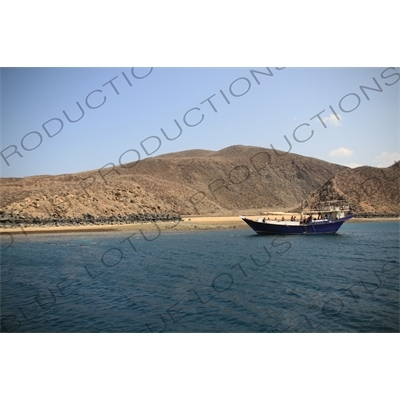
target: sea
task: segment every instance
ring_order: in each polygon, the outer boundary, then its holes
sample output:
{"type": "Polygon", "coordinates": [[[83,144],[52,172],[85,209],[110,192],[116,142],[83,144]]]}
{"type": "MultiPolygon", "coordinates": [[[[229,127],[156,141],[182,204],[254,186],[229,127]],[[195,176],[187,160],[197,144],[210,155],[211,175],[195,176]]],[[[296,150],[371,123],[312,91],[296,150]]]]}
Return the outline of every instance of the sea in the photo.
{"type": "Polygon", "coordinates": [[[399,222],[361,222],[345,223],[336,235],[257,236],[249,229],[173,232],[121,232],[1,235],[1,332],[46,332],[217,333],[251,332],[268,333],[399,332],[399,222]]]}

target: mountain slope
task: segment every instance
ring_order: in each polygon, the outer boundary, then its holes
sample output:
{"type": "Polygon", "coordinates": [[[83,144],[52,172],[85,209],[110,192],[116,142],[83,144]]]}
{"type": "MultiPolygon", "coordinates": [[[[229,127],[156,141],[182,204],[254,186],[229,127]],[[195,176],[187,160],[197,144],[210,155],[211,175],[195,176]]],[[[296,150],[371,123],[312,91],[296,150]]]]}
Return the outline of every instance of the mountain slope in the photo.
{"type": "Polygon", "coordinates": [[[358,216],[374,217],[375,216],[400,216],[400,163],[397,162],[390,167],[386,168],[375,168],[366,166],[353,169],[348,169],[340,172],[330,179],[304,202],[305,205],[317,204],[322,201],[338,198],[343,198],[348,200],[353,212],[358,216]]]}
{"type": "Polygon", "coordinates": [[[0,180],[1,194],[1,210],[3,214],[31,217],[65,218],[84,215],[88,213],[95,216],[105,216],[147,213],[159,214],[172,213],[185,215],[237,213],[241,210],[275,208],[289,208],[295,206],[332,177],[347,172],[348,168],[312,158],[257,147],[243,146],[232,146],[219,151],[193,150],[163,155],[120,166],[75,174],[52,176],[38,176],[23,178],[5,178],[0,180]]]}

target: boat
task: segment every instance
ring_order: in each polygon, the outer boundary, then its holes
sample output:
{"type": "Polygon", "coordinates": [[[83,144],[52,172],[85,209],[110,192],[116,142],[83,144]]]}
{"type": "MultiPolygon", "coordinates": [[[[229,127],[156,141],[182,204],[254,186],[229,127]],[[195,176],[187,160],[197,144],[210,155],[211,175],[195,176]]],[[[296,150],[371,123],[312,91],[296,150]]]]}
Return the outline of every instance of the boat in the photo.
{"type": "Polygon", "coordinates": [[[348,203],[342,200],[335,200],[320,203],[312,209],[302,211],[299,221],[294,215],[290,220],[285,220],[283,216],[281,221],[259,218],[255,221],[244,216],[239,217],[246,223],[258,234],[281,234],[285,235],[298,234],[332,234],[337,232],[343,223],[354,217],[354,215],[350,210],[348,203]]]}

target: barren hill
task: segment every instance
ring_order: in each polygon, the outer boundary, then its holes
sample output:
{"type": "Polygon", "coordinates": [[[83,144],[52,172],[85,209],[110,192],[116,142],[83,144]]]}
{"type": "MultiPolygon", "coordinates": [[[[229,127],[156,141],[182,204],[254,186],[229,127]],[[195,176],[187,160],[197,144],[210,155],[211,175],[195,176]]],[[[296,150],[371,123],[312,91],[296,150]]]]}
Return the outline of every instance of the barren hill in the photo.
{"type": "Polygon", "coordinates": [[[374,217],[391,217],[400,215],[400,198],[399,194],[400,186],[400,162],[397,162],[390,167],[386,168],[375,168],[366,166],[353,169],[343,170],[330,179],[308,198],[303,205],[308,205],[317,204],[322,201],[342,198],[348,200],[353,211],[357,216],[374,217]]]}
{"type": "Polygon", "coordinates": [[[128,216],[133,214],[160,215],[200,215],[213,214],[218,215],[237,214],[245,211],[273,209],[292,209],[301,203],[305,205],[335,198],[347,198],[357,216],[400,216],[399,182],[400,162],[388,168],[361,167],[352,169],[319,160],[258,147],[242,146],[232,146],[219,151],[193,150],[163,155],[116,167],[80,173],[54,176],[36,176],[24,178],[0,178],[1,197],[0,214],[17,217],[65,218],[78,217],[89,214],[96,217],[128,216]]]}
{"type": "Polygon", "coordinates": [[[175,214],[184,215],[227,214],[238,213],[245,210],[256,210],[276,208],[282,209],[294,207],[336,174],[348,172],[348,168],[323,161],[294,154],[287,154],[264,148],[244,146],[232,146],[219,151],[193,150],[159,156],[120,166],[75,174],[52,176],[38,176],[22,178],[4,178],[0,180],[1,194],[1,211],[3,215],[30,218],[36,217],[62,219],[90,214],[95,217],[125,216],[133,214],[151,214],[156,215],[175,214]]]}

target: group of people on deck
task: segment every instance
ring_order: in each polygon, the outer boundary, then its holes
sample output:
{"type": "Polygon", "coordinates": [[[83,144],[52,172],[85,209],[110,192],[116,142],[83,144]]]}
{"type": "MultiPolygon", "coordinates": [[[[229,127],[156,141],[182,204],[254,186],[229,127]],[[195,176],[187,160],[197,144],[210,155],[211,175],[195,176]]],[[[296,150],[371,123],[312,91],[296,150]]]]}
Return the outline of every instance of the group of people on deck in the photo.
{"type": "MultiPolygon", "coordinates": [[[[294,222],[295,220],[296,222],[296,216],[292,215],[290,219],[290,221],[294,222]]],[[[266,222],[266,218],[264,217],[262,220],[263,224],[264,223],[266,222]]],[[[281,221],[285,221],[285,217],[283,216],[282,215],[281,221]]],[[[279,221],[277,217],[275,217],[275,221],[279,221]]],[[[268,216],[267,220],[269,221],[270,219],[268,216]]]]}
{"type": "Polygon", "coordinates": [[[301,222],[301,223],[306,224],[307,224],[313,221],[312,215],[308,215],[310,216],[308,218],[304,218],[301,222]]]}
{"type": "Polygon", "coordinates": [[[328,215],[323,216],[320,212],[317,217],[318,218],[313,218],[311,214],[306,218],[300,221],[300,223],[305,224],[311,223],[313,221],[325,219],[326,220],[328,219],[328,215]]]}
{"type": "MultiPolygon", "coordinates": [[[[329,215],[327,214],[323,215],[320,211],[317,216],[317,218],[313,218],[312,214],[311,213],[308,217],[304,217],[302,220],[300,216],[299,224],[308,224],[318,220],[326,220],[326,221],[332,217],[327,216],[329,215]]],[[[284,222],[286,217],[282,216],[280,220],[276,217],[275,218],[276,223],[280,221],[284,222]]],[[[290,219],[291,222],[295,222],[297,217],[293,214],[290,219]]],[[[268,221],[270,220],[269,216],[266,220],[265,216],[262,220],[263,223],[266,223],[267,219],[268,221]]],[[[336,216],[336,220],[338,219],[336,216]]],[[[258,220],[261,221],[261,219],[258,220]]]]}
{"type": "MultiPolygon", "coordinates": [[[[328,215],[324,215],[324,217],[320,212],[317,217],[318,218],[313,218],[312,215],[310,215],[306,218],[304,218],[300,220],[300,224],[307,224],[313,221],[324,219],[328,219],[328,215]]],[[[292,215],[290,219],[291,222],[295,222],[297,217],[294,215],[292,215]]],[[[267,218],[266,220],[265,216],[262,220],[263,224],[264,223],[271,218],[267,218]]],[[[281,218],[281,221],[285,221],[285,217],[283,215],[281,218]]],[[[275,221],[279,221],[278,218],[275,217],[275,221]]]]}

